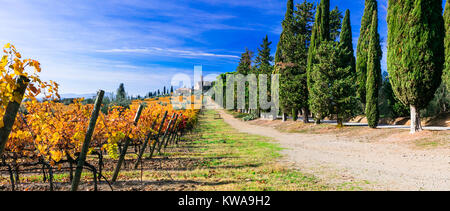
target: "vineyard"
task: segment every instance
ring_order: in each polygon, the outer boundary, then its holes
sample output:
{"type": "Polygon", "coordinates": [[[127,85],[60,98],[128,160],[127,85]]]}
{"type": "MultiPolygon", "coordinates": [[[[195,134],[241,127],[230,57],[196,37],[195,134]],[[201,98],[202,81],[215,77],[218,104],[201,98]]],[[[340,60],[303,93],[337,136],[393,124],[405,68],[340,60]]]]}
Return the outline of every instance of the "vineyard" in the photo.
{"type": "MultiPolygon", "coordinates": [[[[19,179],[19,172],[27,172],[40,171],[45,175],[47,171],[49,181],[52,189],[52,175],[54,167],[58,170],[66,169],[70,172],[70,182],[74,177],[74,167],[78,164],[91,118],[91,111],[95,109],[93,105],[83,105],[79,100],[68,106],[50,101],[40,103],[31,101],[25,103],[14,125],[3,155],[1,164],[10,176],[12,190],[19,179]]],[[[155,102],[134,102],[129,108],[115,107],[111,108],[107,114],[99,113],[97,123],[88,150],[88,155],[94,156],[98,159],[90,159],[84,163],[84,167],[93,173],[94,184],[97,185],[97,179],[110,183],[115,181],[121,168],[121,164],[116,165],[114,177],[110,181],[103,175],[102,170],[107,158],[122,164],[128,147],[133,147],[137,155],[135,169],[142,161],[144,154],[151,159],[154,153],[159,153],[170,144],[177,144],[183,134],[195,125],[197,112],[193,110],[176,111],[169,106],[165,106],[155,102]]]]}
{"type": "MultiPolygon", "coordinates": [[[[52,175],[54,170],[69,170],[70,181],[73,181],[75,167],[79,162],[91,118],[91,112],[95,105],[84,105],[79,101],[69,105],[65,105],[51,101],[41,102],[30,101],[25,103],[17,118],[2,157],[2,171],[9,173],[12,190],[19,179],[20,172],[41,172],[48,175],[48,181],[52,190],[52,175]]],[[[99,112],[97,122],[89,146],[87,155],[92,157],[84,163],[84,167],[93,173],[94,186],[98,181],[103,180],[109,183],[116,181],[128,147],[133,147],[136,154],[135,169],[142,163],[144,155],[151,159],[154,153],[159,153],[170,144],[177,144],[183,134],[194,126],[196,119],[197,111],[193,110],[176,111],[169,106],[154,102],[141,102],[135,101],[129,108],[113,107],[106,114],[99,112]],[[103,174],[102,170],[109,158],[111,162],[118,161],[113,177],[110,182],[103,174]]]]}
{"type": "Polygon", "coordinates": [[[157,100],[134,101],[129,107],[113,106],[108,108],[106,112],[101,112],[104,91],[99,91],[94,105],[81,103],[83,99],[77,99],[72,103],[68,105],[58,102],[58,84],[52,81],[48,82],[41,81],[38,74],[41,70],[39,62],[27,59],[23,60],[13,45],[7,44],[4,49],[4,54],[1,64],[2,78],[0,85],[1,91],[1,106],[0,111],[5,114],[0,118],[1,152],[0,174],[9,175],[11,190],[20,182],[20,174],[43,174],[43,181],[48,181],[50,190],[54,189],[53,176],[55,171],[68,172],[72,190],[77,190],[83,169],[90,171],[93,175],[94,190],[97,190],[97,183],[103,180],[111,186],[117,179],[127,154],[133,148],[136,155],[134,162],[134,168],[142,167],[142,162],[165,150],[168,145],[178,144],[182,136],[196,125],[198,109],[175,110],[171,105],[168,97],[157,100]],[[114,163],[114,172],[111,178],[107,178],[104,174],[104,166],[109,163],[114,163]],[[41,94],[45,95],[44,101],[39,101],[35,98],[41,94]],[[34,71],[31,75],[26,67],[33,67],[34,71]]]}

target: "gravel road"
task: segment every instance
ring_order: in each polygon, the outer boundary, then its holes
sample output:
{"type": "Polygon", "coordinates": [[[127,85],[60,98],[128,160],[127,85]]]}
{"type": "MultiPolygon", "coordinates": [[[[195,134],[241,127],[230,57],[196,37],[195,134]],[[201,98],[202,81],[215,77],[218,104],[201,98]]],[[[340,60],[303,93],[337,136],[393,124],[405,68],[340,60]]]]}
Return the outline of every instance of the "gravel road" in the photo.
{"type": "Polygon", "coordinates": [[[271,127],[253,125],[236,119],[222,110],[218,110],[226,122],[239,131],[273,138],[278,141],[283,148],[284,157],[282,162],[289,164],[305,173],[310,173],[328,183],[333,184],[358,183],[364,188],[376,190],[450,190],[450,149],[435,149],[421,150],[408,148],[404,146],[389,142],[377,143],[362,142],[348,138],[337,137],[333,135],[282,133],[271,127]]]}

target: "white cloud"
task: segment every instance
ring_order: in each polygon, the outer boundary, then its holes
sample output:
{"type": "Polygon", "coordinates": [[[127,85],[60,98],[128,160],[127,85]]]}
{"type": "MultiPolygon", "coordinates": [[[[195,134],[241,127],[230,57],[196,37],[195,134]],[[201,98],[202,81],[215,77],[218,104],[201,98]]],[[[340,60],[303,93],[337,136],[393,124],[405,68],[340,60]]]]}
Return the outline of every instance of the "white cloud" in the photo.
{"type": "Polygon", "coordinates": [[[157,65],[142,66],[132,65],[120,62],[102,61],[89,61],[85,63],[78,64],[63,62],[56,63],[48,62],[43,66],[43,70],[41,77],[45,80],[53,80],[57,78],[57,82],[62,85],[60,88],[60,93],[74,93],[78,94],[87,93],[92,93],[99,89],[111,92],[115,91],[120,83],[124,83],[128,92],[134,94],[139,94],[143,95],[152,90],[163,86],[169,84],[172,76],[178,73],[188,74],[193,74],[193,69],[176,68],[157,65]]]}
{"type": "Polygon", "coordinates": [[[119,49],[97,50],[96,49],[97,52],[106,53],[135,53],[150,54],[162,56],[170,56],[174,57],[191,58],[208,57],[225,58],[237,59],[241,57],[235,55],[221,54],[210,53],[199,51],[185,50],[173,49],[163,48],[153,47],[151,48],[139,48],[131,49],[127,48],[119,49]]]}
{"type": "Polygon", "coordinates": [[[42,77],[46,80],[54,80],[61,83],[61,93],[93,93],[99,88],[114,91],[119,82],[124,82],[129,85],[129,92],[142,93],[161,86],[169,80],[173,74],[180,72],[188,72],[193,64],[184,61],[194,58],[199,59],[218,60],[216,64],[236,59],[240,57],[221,51],[209,49],[210,45],[200,46],[204,41],[202,34],[211,30],[223,29],[232,30],[254,30],[246,25],[228,25],[227,21],[234,19],[235,15],[213,11],[205,11],[193,8],[187,2],[148,0],[114,0],[102,1],[80,0],[75,1],[63,0],[3,0],[0,9],[0,45],[9,42],[14,44],[24,57],[36,59],[41,62],[43,69],[42,77]],[[193,41],[197,42],[196,47],[189,46],[193,41]],[[128,49],[123,46],[137,46],[128,49]],[[170,61],[175,67],[170,67],[170,61]],[[137,54],[136,59],[133,54],[137,54]]]}
{"type": "Polygon", "coordinates": [[[109,49],[107,50],[96,50],[96,52],[107,53],[147,53],[151,51],[148,49],[109,49]]]}

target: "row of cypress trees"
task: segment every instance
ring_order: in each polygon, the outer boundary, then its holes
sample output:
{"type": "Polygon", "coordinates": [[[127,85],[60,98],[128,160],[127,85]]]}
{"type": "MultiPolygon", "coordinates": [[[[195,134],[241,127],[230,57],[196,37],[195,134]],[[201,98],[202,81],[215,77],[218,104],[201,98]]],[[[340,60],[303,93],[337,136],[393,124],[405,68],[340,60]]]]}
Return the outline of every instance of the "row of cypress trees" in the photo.
{"type": "Polygon", "coordinates": [[[283,31],[280,38],[275,59],[275,71],[281,75],[280,86],[280,102],[284,117],[291,109],[294,119],[299,109],[303,109],[304,121],[308,122],[307,116],[310,109],[317,124],[325,117],[337,116],[338,125],[342,126],[343,120],[354,115],[357,111],[358,103],[356,92],[357,87],[356,80],[356,60],[354,56],[350,18],[350,10],[346,11],[342,21],[342,16],[337,8],[330,11],[330,0],[322,0],[317,7],[314,20],[312,20],[314,5],[305,1],[297,6],[297,11],[293,12],[293,1],[289,0],[285,19],[283,23],[283,31]],[[309,27],[309,31],[296,34],[290,31],[302,32],[296,27],[288,27],[299,25],[305,28],[309,27]],[[298,23],[294,20],[296,20],[311,16],[311,21],[298,23]],[[289,58],[296,58],[295,61],[289,58]],[[339,37],[339,41],[335,40],[339,37]]]}
{"type": "Polygon", "coordinates": [[[391,96],[392,100],[399,101],[411,109],[411,132],[421,131],[419,110],[424,109],[433,97],[434,93],[441,83],[441,75],[445,84],[450,88],[450,60],[449,56],[450,50],[450,34],[450,7],[447,1],[444,16],[442,16],[442,0],[389,0],[388,15],[388,64],[389,80],[382,81],[381,64],[382,53],[378,28],[378,8],[376,0],[366,0],[355,57],[352,40],[352,30],[350,20],[350,11],[346,10],[344,18],[338,8],[330,10],[330,0],[321,0],[317,6],[306,1],[294,6],[294,0],[288,0],[286,14],[282,24],[283,28],[274,59],[270,56],[270,43],[266,35],[260,48],[254,66],[252,66],[253,53],[247,49],[242,56],[237,72],[242,74],[255,73],[268,74],[272,72],[280,74],[280,106],[284,118],[290,113],[295,121],[299,111],[303,114],[304,122],[308,122],[308,115],[311,111],[316,123],[326,117],[336,118],[340,127],[344,120],[362,111],[366,114],[369,126],[373,128],[377,127],[380,115],[378,97],[382,83],[389,83],[395,96],[391,96]],[[271,65],[273,59],[275,64],[271,65]]]}
{"type": "MultiPolygon", "coordinates": [[[[378,28],[378,8],[376,0],[366,0],[363,14],[355,59],[353,50],[350,11],[346,11],[342,24],[339,41],[336,41],[336,31],[333,27],[338,22],[330,8],[330,0],[321,0],[317,8],[314,21],[298,21],[308,19],[313,12],[315,6],[305,1],[298,5],[295,12],[293,0],[288,0],[286,16],[282,24],[283,28],[277,48],[275,59],[275,72],[281,74],[280,93],[280,100],[282,111],[285,115],[292,111],[292,116],[297,116],[297,111],[302,109],[305,116],[304,121],[307,122],[308,109],[310,109],[317,124],[325,117],[336,117],[340,126],[345,118],[353,116],[358,110],[358,105],[362,104],[370,127],[376,128],[379,120],[378,95],[382,83],[381,64],[382,53],[378,28]]],[[[446,11],[442,17],[442,0],[389,0],[388,15],[388,70],[394,94],[403,104],[410,107],[411,119],[411,132],[421,131],[419,111],[427,106],[441,82],[441,77],[448,86],[450,63],[449,55],[450,47],[449,25],[450,19],[449,2],[446,3],[446,11]]]]}

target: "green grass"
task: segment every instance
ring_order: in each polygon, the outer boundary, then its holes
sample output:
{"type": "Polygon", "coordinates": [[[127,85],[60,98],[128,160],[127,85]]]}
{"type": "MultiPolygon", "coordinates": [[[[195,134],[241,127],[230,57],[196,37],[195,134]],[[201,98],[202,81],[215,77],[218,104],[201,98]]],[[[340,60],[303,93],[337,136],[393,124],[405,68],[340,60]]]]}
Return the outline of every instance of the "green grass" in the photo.
{"type": "Polygon", "coordinates": [[[297,171],[291,170],[277,163],[282,148],[271,140],[265,137],[240,133],[220,119],[214,119],[215,111],[207,110],[199,120],[199,124],[194,133],[196,137],[191,138],[197,139],[189,145],[192,147],[200,147],[200,157],[205,158],[204,162],[198,164],[197,168],[183,173],[182,178],[194,178],[198,180],[213,181],[227,181],[221,185],[207,186],[202,186],[198,188],[201,190],[255,190],[259,191],[268,190],[328,190],[331,188],[322,183],[316,178],[312,176],[303,174],[297,171]]]}
{"type": "Polygon", "coordinates": [[[242,113],[233,111],[234,110],[226,110],[226,114],[227,113],[231,115],[235,118],[240,119],[244,121],[249,121],[257,119],[257,115],[256,117],[255,114],[242,113]]]}
{"type": "Polygon", "coordinates": [[[431,137],[432,135],[432,138],[428,137],[415,140],[414,142],[416,146],[416,147],[423,148],[437,148],[439,147],[444,148],[448,148],[450,145],[449,137],[449,133],[445,131],[433,131],[431,137]]]}

